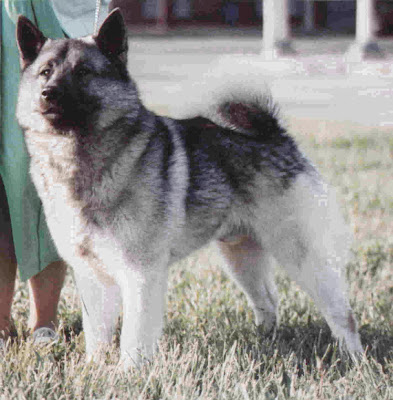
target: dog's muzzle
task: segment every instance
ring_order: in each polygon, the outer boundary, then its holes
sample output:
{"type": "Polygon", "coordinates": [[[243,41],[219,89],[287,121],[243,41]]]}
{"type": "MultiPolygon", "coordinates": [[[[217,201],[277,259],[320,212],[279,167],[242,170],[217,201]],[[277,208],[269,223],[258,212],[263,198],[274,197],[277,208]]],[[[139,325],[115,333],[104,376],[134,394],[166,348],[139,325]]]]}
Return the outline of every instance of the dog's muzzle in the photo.
{"type": "Polygon", "coordinates": [[[60,98],[60,94],[61,94],[59,89],[55,87],[46,87],[42,90],[41,95],[42,99],[47,102],[49,103],[50,102],[56,101],[60,98]]]}
{"type": "Polygon", "coordinates": [[[43,87],[41,94],[40,103],[41,108],[41,112],[47,119],[52,120],[57,119],[62,117],[64,113],[64,109],[61,104],[62,98],[63,98],[63,94],[60,88],[53,86],[43,87]]]}

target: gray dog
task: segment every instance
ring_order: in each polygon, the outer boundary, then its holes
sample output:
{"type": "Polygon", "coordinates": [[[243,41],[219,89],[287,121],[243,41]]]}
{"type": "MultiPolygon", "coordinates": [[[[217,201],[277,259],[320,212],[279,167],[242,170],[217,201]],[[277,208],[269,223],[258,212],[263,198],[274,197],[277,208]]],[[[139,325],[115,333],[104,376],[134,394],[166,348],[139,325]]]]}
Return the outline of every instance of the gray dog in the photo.
{"type": "Polygon", "coordinates": [[[351,354],[363,352],[356,325],[346,294],[344,267],[347,260],[350,236],[341,217],[333,194],[279,123],[275,108],[267,94],[226,96],[210,109],[209,118],[201,116],[179,120],[158,116],[146,109],[140,101],[137,90],[126,69],[127,47],[125,26],[119,10],[114,10],[107,18],[94,38],[48,40],[27,18],[19,17],[17,32],[22,71],[17,117],[23,129],[31,159],[31,174],[43,204],[50,231],[60,254],[74,270],[77,285],[83,300],[83,320],[88,356],[92,357],[101,344],[110,344],[122,301],[124,317],[121,339],[121,357],[126,365],[138,364],[145,358],[151,358],[162,331],[168,266],[211,242],[215,242],[227,262],[227,270],[245,293],[255,314],[256,322],[269,330],[275,325],[278,299],[273,277],[273,260],[277,261],[311,296],[327,320],[334,334],[351,354]]]}

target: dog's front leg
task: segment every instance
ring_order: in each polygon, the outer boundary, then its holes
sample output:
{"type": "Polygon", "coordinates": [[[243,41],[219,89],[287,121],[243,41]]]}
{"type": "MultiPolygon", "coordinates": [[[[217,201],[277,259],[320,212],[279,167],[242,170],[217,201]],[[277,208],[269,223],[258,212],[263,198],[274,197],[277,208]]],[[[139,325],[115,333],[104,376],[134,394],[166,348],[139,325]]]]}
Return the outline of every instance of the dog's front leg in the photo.
{"type": "Polygon", "coordinates": [[[121,338],[121,361],[125,369],[131,366],[138,366],[142,363],[152,358],[163,329],[164,314],[166,306],[166,294],[168,274],[168,266],[156,266],[148,269],[129,268],[121,274],[123,278],[119,281],[122,290],[123,304],[123,322],[121,338]]]}
{"type": "Polygon", "coordinates": [[[74,275],[80,296],[82,305],[83,326],[85,335],[86,351],[88,360],[94,359],[97,360],[100,358],[100,351],[111,343],[121,306],[121,298],[120,287],[116,284],[107,286],[98,280],[94,272],[89,269],[74,270],[74,275]]]}

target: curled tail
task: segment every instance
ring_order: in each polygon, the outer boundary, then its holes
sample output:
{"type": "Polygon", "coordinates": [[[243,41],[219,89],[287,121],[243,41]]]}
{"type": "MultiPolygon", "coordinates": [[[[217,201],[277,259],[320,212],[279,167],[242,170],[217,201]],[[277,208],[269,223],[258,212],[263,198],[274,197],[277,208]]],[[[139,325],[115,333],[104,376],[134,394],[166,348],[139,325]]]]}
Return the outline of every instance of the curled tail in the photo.
{"type": "MultiPolygon", "coordinates": [[[[278,107],[272,100],[271,95],[264,93],[260,93],[259,95],[255,94],[254,95],[240,96],[233,94],[226,99],[223,99],[217,104],[215,112],[217,116],[216,123],[237,131],[250,135],[262,135],[265,137],[284,132],[278,113],[278,107]]],[[[210,118],[214,119],[214,115],[210,118]]]]}
{"type": "Polygon", "coordinates": [[[184,95],[177,96],[178,100],[169,108],[171,116],[182,119],[200,116],[207,118],[221,126],[252,136],[275,134],[285,131],[285,125],[279,115],[279,108],[272,98],[270,87],[270,80],[268,76],[264,77],[259,66],[250,64],[237,64],[231,60],[231,64],[213,66],[207,71],[183,87],[184,95]]]}

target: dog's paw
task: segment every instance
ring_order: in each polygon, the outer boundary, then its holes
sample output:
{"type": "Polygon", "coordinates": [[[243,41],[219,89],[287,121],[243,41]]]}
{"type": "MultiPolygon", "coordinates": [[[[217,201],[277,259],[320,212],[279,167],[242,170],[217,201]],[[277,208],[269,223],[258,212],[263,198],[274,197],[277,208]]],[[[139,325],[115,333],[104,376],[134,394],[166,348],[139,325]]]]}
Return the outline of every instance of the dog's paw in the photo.
{"type": "Polygon", "coordinates": [[[358,363],[363,359],[365,352],[361,343],[359,335],[357,333],[352,335],[344,341],[343,339],[339,341],[340,352],[343,359],[349,359],[353,362],[358,363]]]}
{"type": "Polygon", "coordinates": [[[151,358],[151,356],[149,357],[145,355],[138,349],[130,349],[132,350],[122,351],[119,362],[120,367],[124,370],[122,371],[127,371],[131,368],[140,368],[144,365],[150,362],[151,358]]]}
{"type": "Polygon", "coordinates": [[[89,363],[99,364],[106,363],[111,363],[115,362],[116,363],[119,357],[119,352],[114,343],[110,344],[106,343],[98,342],[96,346],[93,348],[86,347],[86,362],[89,363]]]}
{"type": "Polygon", "coordinates": [[[276,326],[277,325],[277,321],[276,314],[273,312],[268,312],[261,309],[258,309],[255,313],[256,320],[256,324],[258,328],[258,331],[262,332],[267,333],[271,332],[276,326]]]}

